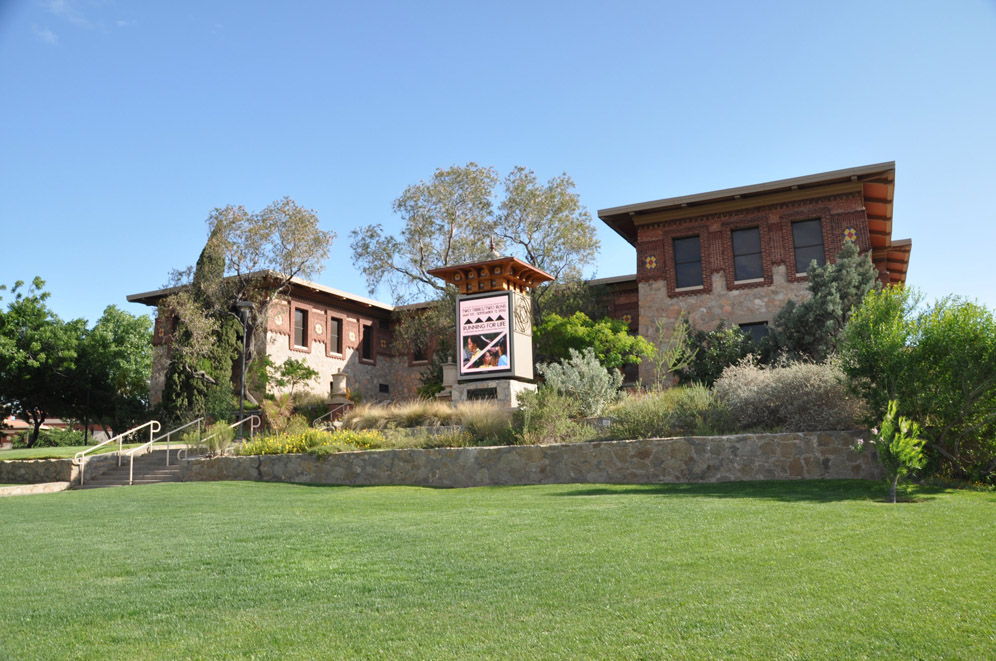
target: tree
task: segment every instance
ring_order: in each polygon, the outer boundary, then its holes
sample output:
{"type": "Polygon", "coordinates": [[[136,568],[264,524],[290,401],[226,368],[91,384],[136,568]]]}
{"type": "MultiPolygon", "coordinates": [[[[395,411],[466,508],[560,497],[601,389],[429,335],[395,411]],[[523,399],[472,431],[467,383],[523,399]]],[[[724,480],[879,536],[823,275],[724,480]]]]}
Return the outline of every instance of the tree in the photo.
{"type": "Polygon", "coordinates": [[[364,272],[371,295],[382,283],[389,286],[397,303],[437,297],[445,290],[445,284],[426,272],[434,268],[486,259],[492,238],[499,252],[518,257],[564,281],[580,279],[582,268],[593,262],[599,246],[590,214],[580,202],[570,177],[564,173],[541,186],[532,170],[517,167],[504,179],[504,196],[497,202],[498,175],[493,168],[470,164],[436,170],[430,181],[411,185],[394,201],[393,209],[402,217],[403,227],[398,237],[387,234],[379,224],[353,229],[351,236],[354,263],[364,272]]]}
{"type": "Polygon", "coordinates": [[[108,425],[117,432],[134,426],[144,419],[148,411],[148,397],[152,363],[152,321],[147,315],[135,316],[112,305],[106,308],[94,327],[85,333],[80,342],[72,386],[73,396],[72,408],[74,417],[83,421],[86,432],[91,421],[108,425]]]}
{"type": "Polygon", "coordinates": [[[996,465],[996,319],[991,311],[980,305],[952,297],[943,299],[924,309],[917,310],[918,296],[909,290],[892,287],[884,291],[870,293],[850,321],[844,333],[841,355],[845,372],[854,391],[865,399],[877,417],[887,413],[890,400],[899,400],[898,413],[922,425],[929,452],[952,476],[992,481],[996,465]]]}
{"type": "Polygon", "coordinates": [[[738,363],[748,355],[758,349],[749,335],[737,326],[726,326],[722,322],[717,328],[709,332],[698,329],[690,329],[687,341],[689,347],[696,350],[686,367],[677,370],[679,381],[684,384],[697,383],[711,387],[721,375],[725,368],[738,363]]]}
{"type": "MultiPolygon", "coordinates": [[[[70,401],[67,397],[76,365],[78,347],[86,329],[82,319],[64,323],[45,303],[50,296],[44,289],[45,282],[37,276],[26,291],[22,291],[25,282],[17,281],[10,290],[14,298],[0,314],[0,406],[6,414],[12,413],[32,424],[33,429],[26,443],[31,448],[37,441],[41,426],[49,416],[63,415],[70,410],[70,401]]],[[[6,290],[6,286],[0,286],[0,291],[6,290]]]]}
{"type": "Polygon", "coordinates": [[[877,271],[868,253],[860,254],[856,245],[848,243],[838,255],[836,263],[819,266],[813,260],[807,270],[809,298],[798,304],[790,300],[775,317],[772,332],[767,339],[773,349],[794,358],[805,358],[820,363],[837,350],[839,337],[853,310],[859,306],[867,293],[881,288],[877,271]]]}
{"type": "MultiPolygon", "coordinates": [[[[234,309],[235,301],[246,300],[254,304],[247,322],[249,332],[267,317],[270,304],[287,289],[294,277],[315,278],[323,270],[335,233],[321,229],[317,215],[286,197],[253,214],[240,205],[214,209],[208,219],[209,237],[195,267],[174,272],[173,284],[185,287],[161,302],[159,314],[175,321],[163,398],[164,408],[171,417],[182,419],[210,413],[227,416],[232,406],[232,366],[242,350],[242,325],[234,309]]],[[[254,361],[254,342],[246,341],[247,361],[254,361]]],[[[247,392],[247,397],[255,403],[255,398],[247,392]]]]}
{"type": "MultiPolygon", "coordinates": [[[[920,438],[921,428],[917,423],[898,415],[898,404],[895,399],[889,402],[886,414],[881,423],[880,428],[871,430],[874,438],[869,441],[869,445],[874,445],[886,480],[890,485],[889,502],[896,503],[896,493],[898,482],[911,472],[922,468],[927,464],[924,452],[924,439],[920,438]]],[[[859,451],[864,449],[865,445],[863,440],[858,443],[859,451]]]]}
{"type": "Polygon", "coordinates": [[[287,359],[278,367],[272,369],[272,374],[269,381],[280,387],[290,386],[290,393],[292,396],[296,387],[315,380],[319,376],[319,372],[308,366],[304,361],[293,359],[287,359]]]}
{"type": "Polygon", "coordinates": [[[605,317],[597,322],[591,320],[582,311],[566,318],[551,313],[534,330],[534,348],[538,360],[561,362],[570,358],[572,350],[582,354],[586,348],[592,348],[597,359],[607,369],[616,370],[627,364],[636,364],[654,354],[654,347],[643,337],[630,335],[626,322],[605,317]]]}

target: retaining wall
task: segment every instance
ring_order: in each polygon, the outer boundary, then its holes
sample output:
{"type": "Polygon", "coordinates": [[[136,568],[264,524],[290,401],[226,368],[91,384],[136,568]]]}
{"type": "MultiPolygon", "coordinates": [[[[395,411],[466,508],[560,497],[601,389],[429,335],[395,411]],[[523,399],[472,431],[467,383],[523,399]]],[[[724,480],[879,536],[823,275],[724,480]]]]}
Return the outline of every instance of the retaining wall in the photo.
{"type": "Polygon", "coordinates": [[[853,450],[856,440],[867,434],[856,431],[767,434],[616,441],[540,446],[517,446],[447,449],[410,449],[343,453],[321,458],[310,455],[277,455],[192,459],[181,463],[181,478],[188,481],[247,480],[348,485],[403,485],[437,487],[463,487],[565,483],[643,483],[852,478],[881,480],[881,472],[873,453],[859,453],[853,450]]]}
{"type": "MultiPolygon", "coordinates": [[[[79,484],[79,467],[74,465],[72,457],[62,459],[18,460],[0,461],[0,483],[35,484],[58,482],[69,482],[73,484],[79,484]]],[[[116,455],[110,454],[100,454],[86,459],[85,479],[96,477],[111,468],[117,466],[116,455]]]]}

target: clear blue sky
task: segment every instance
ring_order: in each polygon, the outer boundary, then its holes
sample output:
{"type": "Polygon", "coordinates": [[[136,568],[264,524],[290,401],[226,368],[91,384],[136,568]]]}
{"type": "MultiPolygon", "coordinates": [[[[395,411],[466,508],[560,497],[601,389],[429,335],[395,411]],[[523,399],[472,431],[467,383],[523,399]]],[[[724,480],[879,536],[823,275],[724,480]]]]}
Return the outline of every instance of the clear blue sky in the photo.
{"type": "MultiPolygon", "coordinates": [[[[256,210],[285,195],[312,209],[338,234],[322,283],[365,295],[365,282],[352,268],[348,230],[377,221],[397,229],[390,202],[406,187],[442,167],[474,161],[505,172],[520,163],[545,179],[567,171],[591,210],[892,160],[897,163],[893,237],[914,239],[909,280],[931,299],[955,292],[996,308],[996,278],[991,267],[996,236],[996,7],[992,0],[784,2],[314,2],[63,0],[0,0],[0,283],[43,276],[61,317],[94,320],[111,302],[137,313],[149,309],[124,301],[127,294],[159,288],[172,268],[194,263],[206,237],[205,220],[212,208],[237,203],[256,210]]],[[[596,220],[603,246],[595,275],[602,277],[635,272],[635,250],[596,220]]]]}

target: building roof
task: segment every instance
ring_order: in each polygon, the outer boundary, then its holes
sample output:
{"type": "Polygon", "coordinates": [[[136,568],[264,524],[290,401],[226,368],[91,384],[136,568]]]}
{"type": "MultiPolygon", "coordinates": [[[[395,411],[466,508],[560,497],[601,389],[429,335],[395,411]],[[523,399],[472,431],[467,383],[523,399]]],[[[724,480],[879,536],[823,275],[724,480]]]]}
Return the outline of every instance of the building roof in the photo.
{"type": "Polygon", "coordinates": [[[428,274],[438,277],[446,282],[455,286],[463,293],[476,293],[480,291],[512,290],[523,292],[542,283],[554,280],[553,276],[515,257],[505,256],[477,262],[442,267],[428,270],[428,274]]]}
{"type": "MultiPolygon", "coordinates": [[[[394,311],[395,306],[379,302],[371,299],[346,292],[294,276],[291,280],[292,286],[317,293],[328,295],[352,303],[389,312],[394,311]]],[[[140,293],[126,296],[129,302],[140,303],[153,306],[158,304],[161,299],[182,290],[187,286],[178,286],[140,293]]],[[[271,271],[262,271],[254,275],[261,277],[282,277],[278,274],[271,271]]]]}
{"type": "Polygon", "coordinates": [[[847,190],[860,190],[864,198],[873,259],[878,267],[886,273],[891,282],[905,282],[912,242],[908,239],[892,240],[892,219],[895,178],[895,162],[890,161],[776,181],[615,207],[599,210],[598,217],[632,245],[637,245],[637,229],[640,225],[665,221],[671,218],[685,218],[717,212],[754,207],[831,192],[847,190]]]}

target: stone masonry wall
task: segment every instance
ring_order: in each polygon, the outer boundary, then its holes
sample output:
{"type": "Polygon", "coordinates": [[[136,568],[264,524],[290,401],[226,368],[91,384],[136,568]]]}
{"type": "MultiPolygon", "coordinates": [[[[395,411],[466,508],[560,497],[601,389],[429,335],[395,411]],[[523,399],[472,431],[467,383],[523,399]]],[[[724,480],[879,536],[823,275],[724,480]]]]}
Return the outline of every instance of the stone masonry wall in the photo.
{"type": "Polygon", "coordinates": [[[188,481],[249,480],[346,485],[404,485],[434,487],[464,487],[567,483],[663,483],[806,479],[881,479],[881,472],[872,453],[858,453],[852,449],[861,431],[737,435],[721,437],[695,437],[538,446],[520,446],[426,450],[413,449],[343,453],[321,459],[308,454],[194,459],[182,463],[181,478],[188,481]]]}
{"type": "MultiPolygon", "coordinates": [[[[74,463],[72,457],[64,459],[20,460],[0,461],[0,483],[35,484],[54,482],[70,482],[77,485],[79,481],[79,468],[74,463]]],[[[116,467],[116,455],[110,454],[100,454],[86,459],[85,478],[89,479],[98,476],[112,467],[116,467]]]]}

